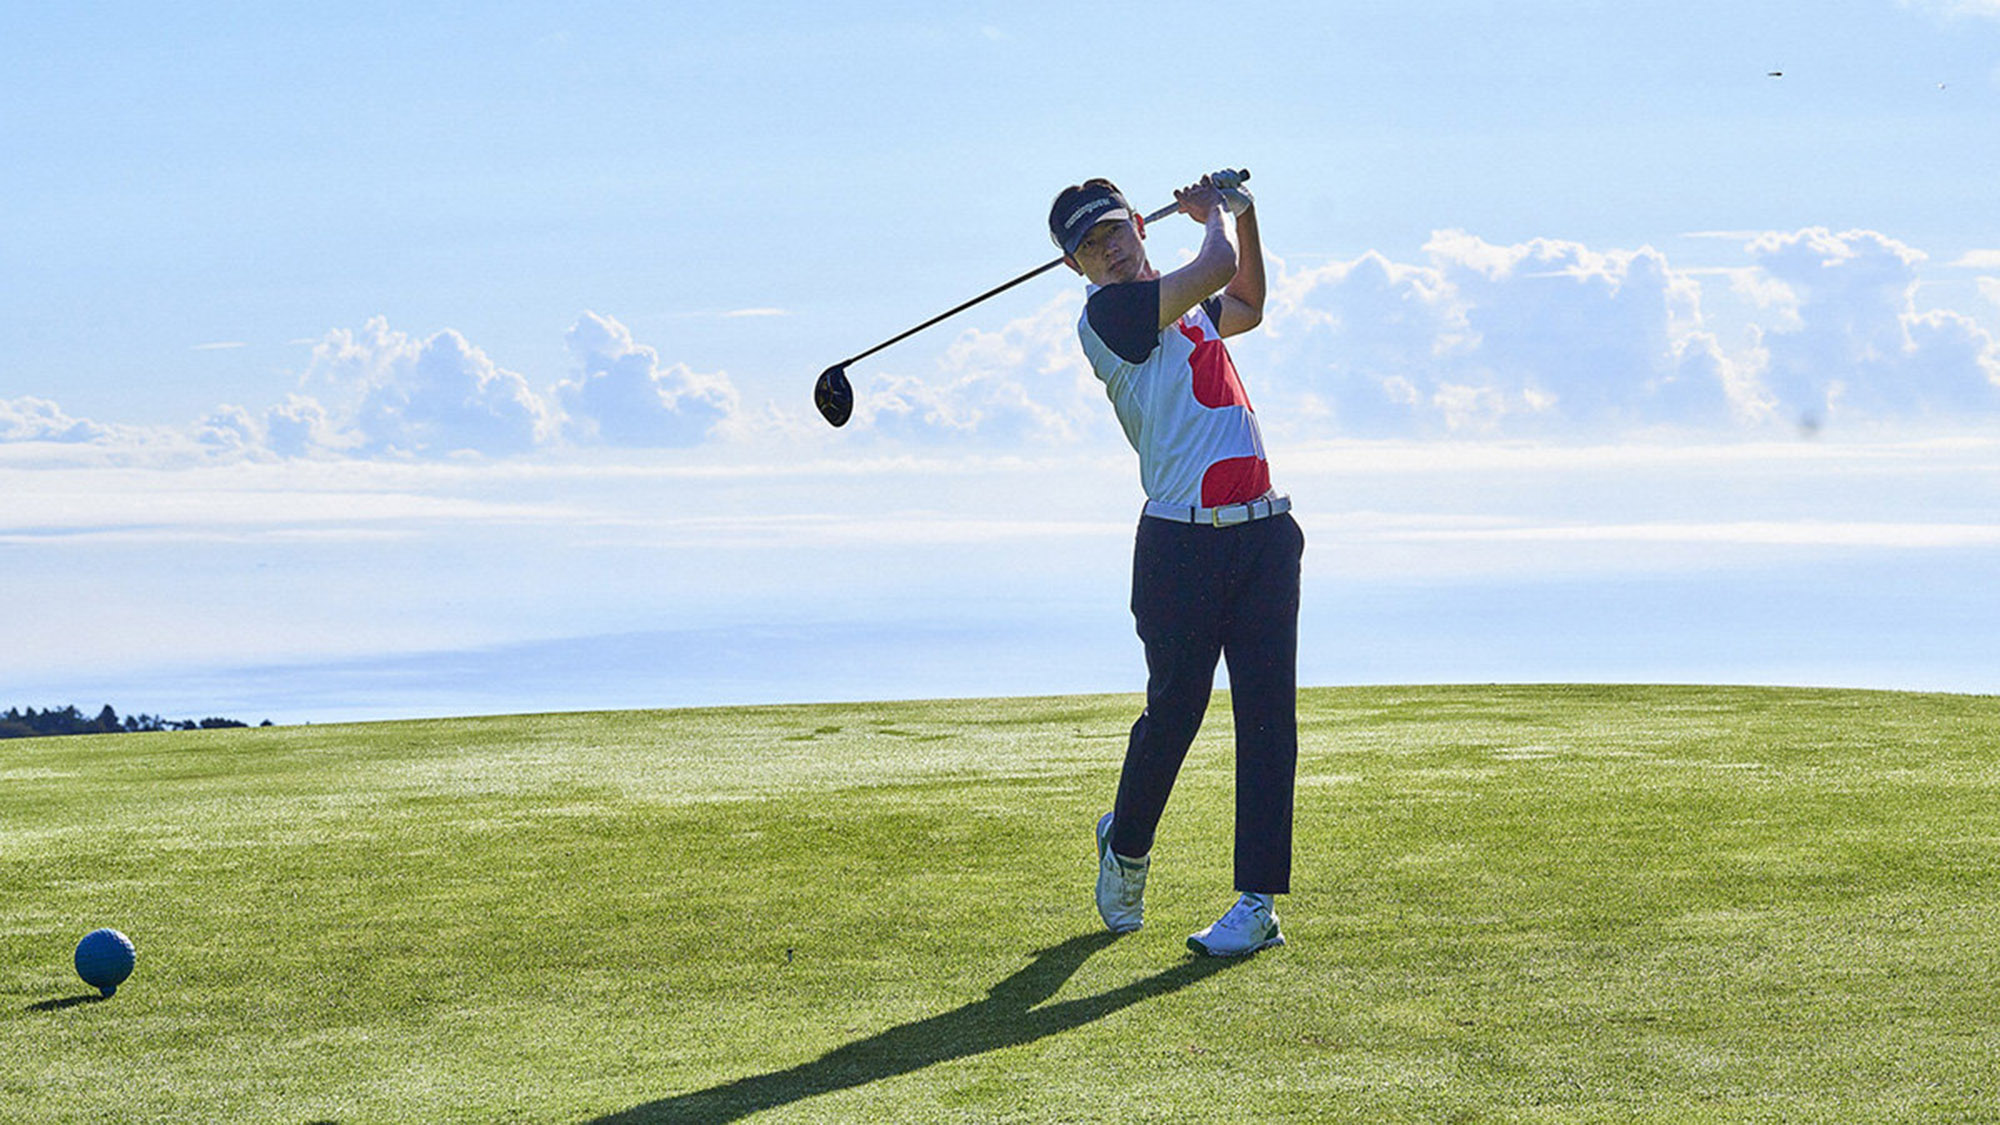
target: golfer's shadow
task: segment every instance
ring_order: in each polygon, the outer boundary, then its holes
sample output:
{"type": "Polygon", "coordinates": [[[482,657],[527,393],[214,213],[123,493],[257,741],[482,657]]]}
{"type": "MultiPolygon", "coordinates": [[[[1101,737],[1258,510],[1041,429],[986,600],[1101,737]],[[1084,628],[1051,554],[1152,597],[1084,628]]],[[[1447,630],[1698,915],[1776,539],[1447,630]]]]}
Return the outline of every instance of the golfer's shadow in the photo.
{"type": "Polygon", "coordinates": [[[985,998],[951,1011],[899,1026],[838,1048],[817,1059],[793,1067],[643,1104],[593,1121],[590,1125],[637,1125],[650,1122],[727,1122],[828,1092],[857,1087],[936,1064],[1030,1042],[1087,1024],[1137,1003],[1172,993],[1237,963],[1238,959],[1192,958],[1166,970],[1100,994],[1037,1007],[1061,988],[1089,956],[1117,939],[1112,934],[1101,932],[1075,937],[1038,952],[1027,966],[994,986],[985,998]]]}

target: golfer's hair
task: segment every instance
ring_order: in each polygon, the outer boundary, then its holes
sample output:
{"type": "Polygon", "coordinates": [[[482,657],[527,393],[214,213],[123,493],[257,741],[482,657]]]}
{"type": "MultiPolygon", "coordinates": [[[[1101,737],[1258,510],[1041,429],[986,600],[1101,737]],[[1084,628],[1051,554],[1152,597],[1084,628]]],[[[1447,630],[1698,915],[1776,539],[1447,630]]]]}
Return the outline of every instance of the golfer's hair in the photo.
{"type": "Polygon", "coordinates": [[[1096,177],[1085,181],[1081,184],[1072,185],[1059,192],[1051,206],[1050,213],[1051,227],[1055,225],[1056,218],[1074,198],[1089,189],[1096,188],[1118,193],[1119,189],[1108,178],[1096,177]]]}
{"type": "MultiPolygon", "coordinates": [[[[1078,203],[1078,199],[1091,192],[1110,192],[1119,198],[1124,198],[1124,192],[1118,191],[1118,185],[1102,176],[1093,176],[1080,184],[1072,184],[1056,193],[1056,201],[1048,205],[1048,235],[1056,241],[1056,246],[1062,246],[1062,216],[1066,216],[1078,203]]],[[[1064,250],[1064,256],[1068,256],[1068,250],[1064,250]]]]}

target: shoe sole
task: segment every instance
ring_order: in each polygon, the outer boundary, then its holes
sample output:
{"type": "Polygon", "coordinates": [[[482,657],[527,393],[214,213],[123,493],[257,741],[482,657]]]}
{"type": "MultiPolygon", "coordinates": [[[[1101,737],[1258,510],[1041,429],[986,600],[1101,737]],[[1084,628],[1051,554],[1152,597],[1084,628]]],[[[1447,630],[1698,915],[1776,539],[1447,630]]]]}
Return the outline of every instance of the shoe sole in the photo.
{"type": "Polygon", "coordinates": [[[1248,956],[1266,949],[1287,944],[1282,933],[1275,933],[1259,945],[1239,951],[1232,951],[1211,949],[1193,936],[1188,937],[1186,944],[1191,951],[1201,955],[1213,957],[1237,957],[1248,956]]]}

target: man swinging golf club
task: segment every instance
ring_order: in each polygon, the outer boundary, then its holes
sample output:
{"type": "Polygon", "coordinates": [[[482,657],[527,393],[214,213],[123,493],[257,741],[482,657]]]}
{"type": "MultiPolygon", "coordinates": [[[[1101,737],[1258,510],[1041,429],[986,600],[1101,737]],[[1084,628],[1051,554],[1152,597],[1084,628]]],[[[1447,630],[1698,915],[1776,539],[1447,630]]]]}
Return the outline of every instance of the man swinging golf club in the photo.
{"type": "Polygon", "coordinates": [[[1303,535],[1290,514],[1290,499],[1273,490],[1257,420],[1222,339],[1258,326],[1265,299],[1265,274],[1254,203],[1236,178],[1219,172],[1175,193],[1179,210],[1205,227],[1195,259],[1163,275],[1146,259],[1144,222],[1111,182],[1097,178],[1062,191],[1050,211],[1050,230],[1068,266],[1090,282],[1078,338],[1138,457],[1146,502],[1136,535],[1131,605],[1149,669],[1145,709],[1131,730],[1114,806],[1097,824],[1097,907],[1109,930],[1128,933],[1142,925],[1144,888],[1157,826],[1211,695],[1218,657],[1227,661],[1235,717],[1236,767],[1234,882],[1240,897],[1219,920],[1187,939],[1196,953],[1234,957],[1283,943],[1273,896],[1289,891],[1296,738],[1296,644],[1303,535]]]}

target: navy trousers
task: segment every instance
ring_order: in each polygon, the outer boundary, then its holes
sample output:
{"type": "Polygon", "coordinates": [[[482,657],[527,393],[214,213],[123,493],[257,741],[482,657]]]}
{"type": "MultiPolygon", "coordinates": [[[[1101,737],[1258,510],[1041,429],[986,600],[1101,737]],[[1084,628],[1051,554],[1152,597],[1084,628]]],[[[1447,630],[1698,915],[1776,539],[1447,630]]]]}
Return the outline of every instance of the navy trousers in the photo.
{"type": "Polygon", "coordinates": [[[1142,517],[1135,543],[1131,608],[1149,667],[1146,706],[1131,731],[1117,792],[1110,846],[1115,853],[1137,858],[1148,854],[1178,772],[1201,725],[1212,692],[1218,657],[1227,661],[1234,714],[1236,766],[1234,876],[1237,891],[1275,894],[1289,892],[1296,757],[1296,652],[1303,534],[1289,513],[1223,528],[1142,517]]]}

